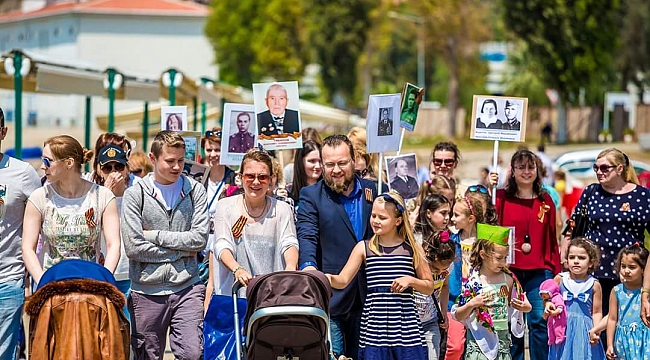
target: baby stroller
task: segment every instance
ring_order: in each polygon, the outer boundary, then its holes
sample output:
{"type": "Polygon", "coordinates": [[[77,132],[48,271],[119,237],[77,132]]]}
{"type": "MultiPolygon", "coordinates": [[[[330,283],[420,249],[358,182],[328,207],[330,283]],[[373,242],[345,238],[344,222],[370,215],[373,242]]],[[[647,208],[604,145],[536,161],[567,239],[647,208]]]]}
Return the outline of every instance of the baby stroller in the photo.
{"type": "MultiPolygon", "coordinates": [[[[253,278],[248,285],[247,292],[248,303],[245,321],[247,359],[258,359],[289,360],[293,359],[328,360],[330,355],[328,338],[329,334],[329,300],[331,296],[330,283],[323,273],[312,271],[301,272],[295,271],[281,271],[253,278]]],[[[238,313],[235,313],[236,335],[239,327],[238,313]]],[[[233,295],[237,292],[239,286],[233,286],[233,295]]]]}

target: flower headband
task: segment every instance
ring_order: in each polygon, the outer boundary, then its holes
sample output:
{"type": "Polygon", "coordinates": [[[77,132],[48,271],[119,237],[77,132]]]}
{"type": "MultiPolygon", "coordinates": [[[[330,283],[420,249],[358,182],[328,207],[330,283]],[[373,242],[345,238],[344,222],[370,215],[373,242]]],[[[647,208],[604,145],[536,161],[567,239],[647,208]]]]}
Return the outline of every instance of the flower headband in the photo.
{"type": "Polygon", "coordinates": [[[404,212],[405,210],[403,206],[396,200],[393,198],[388,194],[385,193],[380,195],[380,197],[384,199],[384,201],[389,202],[395,205],[397,209],[401,212],[404,212]]]}

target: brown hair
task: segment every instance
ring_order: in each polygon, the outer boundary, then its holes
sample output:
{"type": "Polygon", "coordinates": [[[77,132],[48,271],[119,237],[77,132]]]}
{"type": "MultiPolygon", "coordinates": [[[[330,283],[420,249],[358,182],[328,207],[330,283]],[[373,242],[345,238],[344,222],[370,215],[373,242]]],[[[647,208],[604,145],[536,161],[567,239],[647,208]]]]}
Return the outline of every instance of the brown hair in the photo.
{"type": "Polygon", "coordinates": [[[313,141],[319,145],[322,145],[323,140],[319,133],[315,128],[311,127],[307,127],[302,130],[302,133],[303,141],[307,141],[309,140],[313,141]]]}
{"type": "Polygon", "coordinates": [[[440,142],[435,145],[431,153],[430,160],[431,164],[434,160],[434,156],[436,151],[449,151],[454,153],[454,159],[457,164],[460,160],[460,152],[458,148],[455,143],[446,141],[444,142],[440,142]]]}
{"type": "Polygon", "coordinates": [[[167,130],[163,130],[157,134],[153,140],[151,147],[151,152],[156,159],[162,154],[162,150],[164,146],[179,148],[185,149],[186,146],[184,140],[180,134],[174,131],[167,130]]]}
{"type": "Polygon", "coordinates": [[[630,183],[639,184],[638,178],[634,168],[631,164],[628,156],[620,150],[615,148],[609,148],[602,151],[598,154],[597,159],[604,157],[614,166],[623,166],[623,172],[621,176],[626,182],[630,183]]]}
{"type": "Polygon", "coordinates": [[[501,246],[503,245],[498,245],[486,239],[477,239],[472,248],[472,251],[470,257],[470,263],[472,267],[481,268],[483,259],[481,258],[480,253],[482,251],[487,254],[493,253],[495,246],[501,246]]]}
{"type": "Polygon", "coordinates": [[[98,162],[99,164],[98,156],[99,152],[105,147],[109,145],[114,145],[122,148],[126,155],[128,160],[132,149],[131,144],[127,138],[123,135],[115,133],[103,133],[97,138],[94,149],[95,154],[92,167],[94,171],[92,177],[92,181],[100,185],[104,185],[104,178],[102,178],[98,171],[98,162]]]}
{"type": "MultiPolygon", "coordinates": [[[[401,224],[397,226],[397,230],[400,237],[406,241],[413,250],[413,263],[415,268],[417,268],[421,259],[424,255],[420,251],[412,231],[411,225],[408,219],[408,213],[406,210],[400,211],[394,203],[385,199],[381,196],[378,196],[374,202],[383,203],[393,208],[393,215],[397,218],[401,218],[402,220],[401,224]]],[[[406,209],[404,200],[398,192],[393,189],[388,192],[381,195],[387,194],[393,201],[398,203],[404,209],[406,209]]],[[[382,255],[379,249],[379,238],[377,235],[373,235],[369,242],[368,248],[374,253],[378,255],[382,255]]]]}
{"type": "Polygon", "coordinates": [[[294,171],[290,196],[296,201],[298,201],[300,196],[300,192],[303,187],[307,186],[307,177],[304,164],[304,157],[314,151],[318,152],[320,159],[321,153],[320,154],[321,148],[320,144],[312,140],[307,140],[303,142],[303,147],[296,150],[294,158],[294,171]]]}
{"type": "Polygon", "coordinates": [[[426,259],[430,262],[436,261],[437,262],[446,262],[454,260],[456,256],[456,247],[454,242],[450,240],[450,235],[449,230],[443,230],[431,234],[428,238],[424,239],[422,244],[426,259]]]}
{"type": "Polygon", "coordinates": [[[535,165],[536,169],[536,177],[533,183],[533,194],[541,200],[543,200],[543,195],[547,192],[542,188],[543,170],[540,159],[532,152],[525,149],[516,151],[511,158],[510,169],[511,174],[507,179],[505,190],[506,195],[511,198],[516,196],[518,189],[514,174],[516,164],[524,165],[531,164],[535,165]]]}
{"type": "Polygon", "coordinates": [[[56,160],[61,160],[70,158],[74,160],[75,164],[75,170],[81,173],[81,169],[82,165],[88,162],[93,156],[93,151],[86,149],[74,138],[68,135],[60,135],[49,138],[45,141],[43,147],[50,145],[50,149],[56,160]]]}
{"type": "Polygon", "coordinates": [[[240,174],[244,174],[245,165],[250,162],[257,162],[264,163],[268,168],[270,177],[274,175],[274,168],[273,161],[271,157],[268,152],[261,150],[257,148],[251,148],[244,156],[240,168],[240,174]]]}
{"type": "Polygon", "coordinates": [[[328,146],[334,148],[338,146],[343,145],[347,146],[349,150],[350,158],[355,162],[355,155],[354,148],[352,143],[347,136],[340,134],[332,135],[324,139],[322,147],[328,146]]]}
{"type": "Polygon", "coordinates": [[[452,192],[452,199],[454,199],[456,194],[456,182],[453,178],[448,178],[442,175],[436,175],[430,180],[428,180],[422,183],[419,189],[417,199],[418,199],[418,203],[422,203],[424,199],[429,195],[434,194],[441,194],[442,196],[442,191],[448,190],[452,192]]]}
{"type": "Polygon", "coordinates": [[[595,271],[598,266],[600,262],[600,250],[598,246],[593,243],[589,240],[582,237],[576,237],[570,241],[567,247],[566,260],[568,260],[569,252],[571,247],[576,247],[583,248],[587,253],[590,259],[590,263],[588,271],[591,272],[595,271]]]}
{"type": "Polygon", "coordinates": [[[142,169],[143,173],[145,174],[149,173],[153,171],[153,165],[148,157],[145,153],[141,151],[136,152],[132,153],[128,160],[130,170],[142,169]]]}
{"type": "MultiPolygon", "coordinates": [[[[214,127],[210,130],[212,131],[212,136],[207,136],[207,134],[205,134],[201,137],[201,141],[200,145],[202,149],[206,149],[205,148],[207,144],[207,141],[210,141],[218,143],[220,147],[221,145],[223,135],[221,136],[217,136],[217,133],[222,131],[221,127],[216,126],[218,127],[214,127]]],[[[245,114],[249,116],[246,112],[242,112],[241,114],[245,114]]]]}
{"type": "Polygon", "coordinates": [[[474,215],[476,219],[475,224],[484,223],[485,217],[484,203],[482,197],[474,193],[470,193],[460,200],[455,203],[460,204],[466,208],[465,213],[466,216],[474,215]]]}

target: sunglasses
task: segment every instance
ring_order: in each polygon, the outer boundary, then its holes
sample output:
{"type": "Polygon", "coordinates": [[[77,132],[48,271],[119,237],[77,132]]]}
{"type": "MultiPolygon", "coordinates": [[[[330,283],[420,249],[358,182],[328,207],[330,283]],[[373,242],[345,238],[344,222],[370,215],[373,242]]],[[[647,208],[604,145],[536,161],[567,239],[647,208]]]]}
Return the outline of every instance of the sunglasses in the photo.
{"type": "Polygon", "coordinates": [[[355,171],[355,172],[359,177],[364,178],[367,174],[368,176],[369,170],[367,168],[366,169],[360,170],[355,171]]]}
{"type": "Polygon", "coordinates": [[[143,169],[134,169],[130,171],[132,172],[131,173],[135,175],[139,175],[138,176],[143,172],[143,169]]]}
{"type": "Polygon", "coordinates": [[[479,192],[484,194],[488,194],[488,189],[482,185],[473,185],[469,187],[468,186],[468,191],[473,192],[479,192]]]}
{"type": "Polygon", "coordinates": [[[41,157],[42,161],[46,168],[50,168],[52,165],[54,163],[61,160],[56,160],[50,159],[46,157],[41,157]]]}
{"type": "Polygon", "coordinates": [[[271,175],[265,174],[242,174],[242,179],[247,183],[252,183],[257,179],[261,184],[265,184],[269,182],[270,176],[271,175]]]}
{"type": "Polygon", "coordinates": [[[616,165],[606,165],[604,164],[599,166],[595,164],[593,166],[593,171],[597,173],[598,173],[599,170],[601,173],[605,173],[609,172],[612,169],[616,167],[616,165]]]}
{"type": "Polygon", "coordinates": [[[104,173],[109,173],[113,171],[114,170],[120,172],[124,170],[126,166],[126,165],[121,163],[117,163],[113,165],[109,164],[105,164],[99,167],[104,173]]]}
{"type": "Polygon", "coordinates": [[[445,166],[451,166],[456,163],[456,160],[454,159],[442,159],[434,158],[433,160],[433,164],[436,166],[441,166],[444,162],[445,166]]]}
{"type": "Polygon", "coordinates": [[[215,131],[209,130],[205,132],[205,136],[208,137],[217,137],[221,138],[222,136],[222,132],[220,131],[215,131]]]}

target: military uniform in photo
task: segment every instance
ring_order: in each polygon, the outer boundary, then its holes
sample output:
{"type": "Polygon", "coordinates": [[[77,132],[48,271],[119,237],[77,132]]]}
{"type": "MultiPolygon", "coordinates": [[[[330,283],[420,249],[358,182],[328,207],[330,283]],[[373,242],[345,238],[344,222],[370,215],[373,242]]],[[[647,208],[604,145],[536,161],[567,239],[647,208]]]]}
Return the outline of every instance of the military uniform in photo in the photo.
{"type": "Polygon", "coordinates": [[[237,132],[229,137],[229,146],[228,151],[231,153],[246,153],[250,149],[254,147],[254,137],[251,133],[247,132],[237,132]]]}

